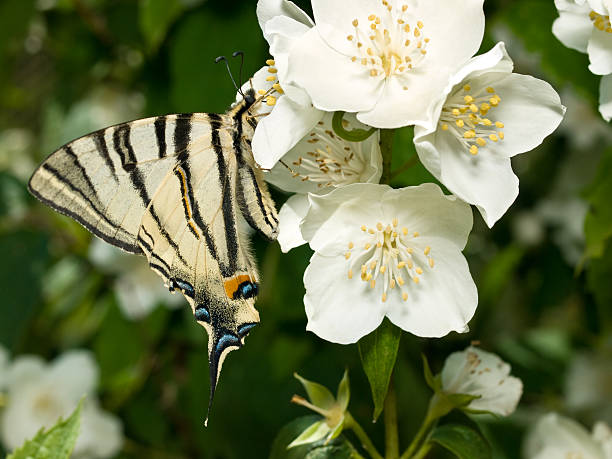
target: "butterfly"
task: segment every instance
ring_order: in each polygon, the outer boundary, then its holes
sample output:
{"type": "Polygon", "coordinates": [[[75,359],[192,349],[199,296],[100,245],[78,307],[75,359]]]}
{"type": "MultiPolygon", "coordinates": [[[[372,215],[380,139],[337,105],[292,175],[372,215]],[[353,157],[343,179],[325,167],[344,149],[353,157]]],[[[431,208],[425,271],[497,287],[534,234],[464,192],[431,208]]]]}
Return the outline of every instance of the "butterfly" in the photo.
{"type": "Polygon", "coordinates": [[[43,203],[74,219],[103,240],[128,252],[145,255],[152,270],[159,274],[170,291],[180,291],[190,304],[196,321],[207,330],[210,374],[210,409],[224,359],[230,351],[242,347],[249,332],[259,321],[259,314],[254,305],[259,286],[259,278],[254,259],[250,252],[247,224],[273,241],[278,235],[278,214],[251,150],[251,140],[258,122],[253,110],[261,101],[252,88],[240,93],[244,96],[226,114],[198,113],[167,115],[133,121],[102,129],[68,143],[50,155],[33,174],[28,185],[30,192],[43,203]]]}

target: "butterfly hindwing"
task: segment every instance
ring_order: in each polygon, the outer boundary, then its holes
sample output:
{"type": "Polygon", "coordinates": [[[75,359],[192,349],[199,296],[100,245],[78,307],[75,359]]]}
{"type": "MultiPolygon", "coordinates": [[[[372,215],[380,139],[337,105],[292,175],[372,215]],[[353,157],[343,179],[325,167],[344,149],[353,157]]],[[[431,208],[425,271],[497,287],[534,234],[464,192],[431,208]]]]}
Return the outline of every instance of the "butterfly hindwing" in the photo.
{"type": "Polygon", "coordinates": [[[247,334],[259,321],[259,315],[254,305],[258,287],[258,277],[254,263],[250,255],[248,237],[241,231],[238,222],[240,211],[238,204],[239,161],[231,142],[233,130],[226,128],[234,123],[232,117],[209,114],[211,133],[207,144],[195,142],[185,146],[185,154],[180,156],[173,170],[160,185],[142,219],[139,240],[152,268],[161,275],[170,289],[182,292],[186,297],[199,324],[205,327],[209,335],[209,359],[211,379],[211,402],[223,362],[228,352],[241,347],[247,334]],[[170,240],[162,234],[162,230],[172,236],[170,240]]]}

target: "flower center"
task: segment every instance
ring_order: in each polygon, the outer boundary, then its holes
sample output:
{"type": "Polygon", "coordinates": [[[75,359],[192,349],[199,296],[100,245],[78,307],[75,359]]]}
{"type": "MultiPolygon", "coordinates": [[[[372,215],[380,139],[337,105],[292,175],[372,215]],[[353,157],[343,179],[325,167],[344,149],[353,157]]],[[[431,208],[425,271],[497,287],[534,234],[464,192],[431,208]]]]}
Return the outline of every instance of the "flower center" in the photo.
{"type": "MultiPolygon", "coordinates": [[[[366,166],[364,158],[344,141],[334,134],[331,130],[326,128],[324,122],[319,122],[309,136],[307,142],[312,146],[312,150],[306,152],[305,156],[301,156],[288,167],[293,177],[302,180],[316,183],[318,188],[343,186],[360,181],[366,166]]],[[[343,123],[347,128],[350,124],[344,119],[343,123]]]]}
{"type": "Polygon", "coordinates": [[[603,31],[608,33],[612,33],[612,28],[609,15],[603,15],[599,14],[592,10],[589,15],[589,16],[594,25],[598,30],[603,31]]]}
{"type": "Polygon", "coordinates": [[[399,76],[407,73],[420,64],[427,54],[426,49],[430,39],[423,36],[424,23],[408,14],[408,5],[404,5],[398,9],[394,9],[387,1],[383,0],[386,12],[383,18],[371,13],[368,17],[368,26],[364,28],[360,27],[358,19],[353,20],[354,33],[347,36],[347,40],[354,45],[356,53],[351,57],[351,61],[367,68],[372,78],[383,79],[392,76],[399,76]]]}
{"type": "Polygon", "coordinates": [[[434,260],[431,255],[431,247],[426,246],[422,253],[410,245],[420,236],[417,231],[410,233],[406,227],[398,227],[398,219],[393,219],[392,223],[385,226],[380,222],[373,228],[368,228],[364,225],[360,228],[366,236],[366,242],[358,248],[353,242],[349,242],[345,257],[349,262],[348,278],[352,279],[355,273],[359,272],[361,280],[370,284],[370,288],[374,289],[378,283],[382,283],[383,288],[382,301],[386,302],[390,290],[397,290],[405,302],[409,298],[407,280],[412,280],[414,284],[419,284],[420,276],[424,274],[424,269],[434,269],[434,260]]]}
{"type": "Polygon", "coordinates": [[[466,84],[448,98],[446,105],[443,107],[439,122],[442,130],[451,132],[457,136],[472,155],[477,155],[480,147],[484,147],[488,141],[497,142],[504,139],[504,132],[500,130],[505,127],[501,121],[494,121],[486,117],[489,111],[501,104],[501,99],[492,87],[482,88],[471,94],[472,89],[470,84],[466,84]]]}
{"type": "Polygon", "coordinates": [[[277,73],[278,75],[278,69],[275,68],[275,61],[272,59],[268,59],[266,63],[268,67],[268,72],[270,75],[266,78],[266,82],[270,83],[271,87],[267,89],[259,89],[257,92],[258,96],[263,97],[265,102],[269,107],[273,107],[275,105],[278,98],[279,97],[284,94],[284,92],[279,83],[277,73]]]}

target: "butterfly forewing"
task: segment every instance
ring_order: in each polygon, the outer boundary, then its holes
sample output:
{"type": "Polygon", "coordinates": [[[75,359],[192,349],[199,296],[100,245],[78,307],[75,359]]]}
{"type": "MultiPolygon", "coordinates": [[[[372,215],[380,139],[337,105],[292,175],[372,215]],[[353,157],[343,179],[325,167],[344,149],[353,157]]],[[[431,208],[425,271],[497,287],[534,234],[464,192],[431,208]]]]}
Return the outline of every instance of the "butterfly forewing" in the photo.
{"type": "Polygon", "coordinates": [[[241,347],[248,332],[260,319],[254,304],[258,286],[258,276],[249,249],[249,242],[238,223],[240,216],[271,240],[276,238],[278,222],[275,207],[252,156],[250,145],[254,124],[248,117],[248,105],[244,100],[224,115],[198,113],[164,116],[135,121],[101,130],[71,142],[51,155],[32,176],[29,186],[32,193],[42,201],[57,210],[72,217],[105,241],[134,253],[144,253],[153,271],[160,275],[171,291],[180,291],[187,298],[197,321],[209,332],[209,355],[211,375],[211,401],[225,356],[231,350],[241,347]]]}
{"type": "MultiPolygon", "coordinates": [[[[191,115],[170,115],[145,119],[106,128],[68,143],[50,156],[33,175],[29,183],[29,190],[44,203],[76,220],[102,239],[129,252],[142,253],[136,241],[141,218],[150,201],[150,197],[173,166],[180,151],[176,149],[175,138],[185,123],[191,123],[191,115]]],[[[206,134],[207,124],[201,124],[201,136],[206,134]]]]}

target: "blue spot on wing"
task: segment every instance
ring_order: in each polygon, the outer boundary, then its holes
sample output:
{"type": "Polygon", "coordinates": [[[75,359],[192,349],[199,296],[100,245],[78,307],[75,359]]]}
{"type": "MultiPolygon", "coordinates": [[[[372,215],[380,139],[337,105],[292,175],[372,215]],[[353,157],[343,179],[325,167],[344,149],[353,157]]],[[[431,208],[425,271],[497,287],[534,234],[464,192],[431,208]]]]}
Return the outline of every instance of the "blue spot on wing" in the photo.
{"type": "Polygon", "coordinates": [[[247,323],[238,327],[238,334],[240,338],[242,338],[246,336],[250,331],[252,329],[258,324],[256,323],[247,323]]]}
{"type": "Polygon", "coordinates": [[[240,284],[237,289],[233,296],[234,299],[242,298],[246,299],[256,297],[258,292],[258,284],[250,281],[245,281],[240,284]]]}
{"type": "Polygon", "coordinates": [[[195,312],[195,317],[198,321],[210,323],[211,320],[210,315],[208,308],[204,305],[201,304],[196,307],[195,312]]]}
{"type": "Polygon", "coordinates": [[[219,356],[215,356],[217,361],[224,349],[231,346],[236,346],[240,347],[241,343],[240,339],[232,333],[226,333],[218,340],[215,347],[215,351],[219,356]]]}

